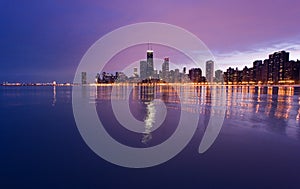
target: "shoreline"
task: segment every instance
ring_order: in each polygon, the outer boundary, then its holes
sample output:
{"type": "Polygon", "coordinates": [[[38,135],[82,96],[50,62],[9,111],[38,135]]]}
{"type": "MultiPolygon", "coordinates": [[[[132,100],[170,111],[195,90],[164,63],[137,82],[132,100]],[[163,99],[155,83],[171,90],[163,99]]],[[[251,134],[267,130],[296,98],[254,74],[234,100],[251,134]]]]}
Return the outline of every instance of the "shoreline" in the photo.
{"type": "Polygon", "coordinates": [[[40,83],[36,84],[16,83],[9,83],[7,84],[0,84],[0,87],[24,87],[28,86],[33,87],[44,87],[48,86],[55,87],[76,87],[81,86],[86,87],[91,86],[89,87],[102,86],[199,86],[214,87],[218,87],[222,86],[223,87],[300,87],[300,84],[293,84],[289,85],[285,84],[276,84],[271,85],[265,84],[267,85],[261,84],[234,84],[236,85],[230,84],[210,84],[190,83],[108,83],[94,84],[96,83],[88,84],[74,84],[68,83],[64,84],[40,83]]]}

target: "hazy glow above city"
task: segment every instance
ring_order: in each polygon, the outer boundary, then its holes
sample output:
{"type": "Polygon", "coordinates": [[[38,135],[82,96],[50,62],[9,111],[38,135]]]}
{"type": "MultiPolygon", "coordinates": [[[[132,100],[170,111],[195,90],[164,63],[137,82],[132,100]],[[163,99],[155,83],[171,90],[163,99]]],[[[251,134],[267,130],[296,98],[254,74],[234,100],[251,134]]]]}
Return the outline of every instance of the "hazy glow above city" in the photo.
{"type": "MultiPolygon", "coordinates": [[[[254,60],[267,58],[269,54],[276,51],[285,50],[290,52],[290,60],[300,59],[300,27],[298,23],[300,2],[296,0],[289,0],[243,1],[235,0],[221,1],[209,0],[196,1],[192,0],[182,1],[162,1],[152,0],[149,6],[149,1],[133,1],[129,4],[125,1],[88,1],[76,0],[71,2],[54,0],[49,2],[39,1],[24,2],[22,1],[14,2],[3,0],[0,4],[1,19],[0,24],[4,29],[0,31],[1,40],[0,45],[1,52],[0,61],[0,81],[50,82],[54,80],[61,82],[72,82],[75,70],[84,54],[93,43],[104,35],[120,27],[130,24],[153,21],[172,24],[186,29],[194,34],[206,44],[216,58],[216,63],[223,70],[230,66],[242,68],[246,65],[251,65],[254,60]]],[[[174,62],[176,58],[166,54],[174,62]]]]}

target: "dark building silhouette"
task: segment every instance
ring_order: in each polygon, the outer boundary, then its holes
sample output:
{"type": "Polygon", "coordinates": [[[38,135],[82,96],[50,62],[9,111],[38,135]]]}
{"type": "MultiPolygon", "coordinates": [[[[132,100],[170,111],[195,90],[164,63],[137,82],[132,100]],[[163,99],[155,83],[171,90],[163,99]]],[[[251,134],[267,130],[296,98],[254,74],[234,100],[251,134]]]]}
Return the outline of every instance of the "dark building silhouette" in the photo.
{"type": "Polygon", "coordinates": [[[83,84],[87,84],[87,72],[82,72],[81,75],[81,83],[83,84]]]}
{"type": "Polygon", "coordinates": [[[280,51],[269,55],[269,59],[261,60],[257,60],[253,62],[253,67],[251,68],[245,67],[241,72],[238,69],[234,70],[230,66],[224,74],[224,80],[225,84],[272,84],[300,84],[300,60],[294,61],[289,61],[289,52],[284,51],[280,51]]]}
{"type": "Polygon", "coordinates": [[[253,62],[253,77],[252,81],[257,83],[262,82],[262,60],[257,60],[253,62]]]}
{"type": "Polygon", "coordinates": [[[215,82],[219,83],[222,82],[223,82],[223,71],[221,70],[216,70],[215,73],[215,82]]]}
{"type": "Polygon", "coordinates": [[[193,68],[189,70],[189,77],[192,82],[204,82],[202,76],[202,70],[199,68],[193,68]]]}
{"type": "Polygon", "coordinates": [[[246,66],[245,66],[242,72],[242,82],[246,83],[250,82],[250,69],[246,66]]]}
{"type": "Polygon", "coordinates": [[[232,84],[233,83],[234,69],[230,67],[229,67],[225,73],[224,71],[224,82],[227,84],[232,84]]]}
{"type": "Polygon", "coordinates": [[[141,79],[145,79],[147,76],[147,62],[145,60],[141,60],[143,61],[140,61],[140,75],[141,79]]]}
{"type": "Polygon", "coordinates": [[[263,62],[262,71],[262,83],[268,83],[268,81],[269,75],[268,77],[269,71],[269,59],[265,59],[263,62]]]}
{"type": "Polygon", "coordinates": [[[146,77],[148,78],[153,77],[154,71],[153,55],[153,50],[147,50],[147,68],[146,77]]]}
{"type": "Polygon", "coordinates": [[[278,84],[279,82],[284,80],[284,70],[285,65],[289,60],[289,53],[284,51],[278,51],[280,52],[276,52],[270,55],[269,54],[269,59],[270,63],[272,66],[272,70],[273,80],[272,78],[273,83],[278,84]]]}
{"type": "Polygon", "coordinates": [[[284,73],[283,75],[284,79],[283,79],[284,81],[293,80],[293,66],[297,63],[294,61],[289,61],[285,63],[283,73],[284,73]]]}
{"type": "Polygon", "coordinates": [[[297,60],[297,61],[293,63],[293,72],[292,70],[293,74],[293,81],[294,79],[296,84],[300,84],[300,60],[297,60]]]}

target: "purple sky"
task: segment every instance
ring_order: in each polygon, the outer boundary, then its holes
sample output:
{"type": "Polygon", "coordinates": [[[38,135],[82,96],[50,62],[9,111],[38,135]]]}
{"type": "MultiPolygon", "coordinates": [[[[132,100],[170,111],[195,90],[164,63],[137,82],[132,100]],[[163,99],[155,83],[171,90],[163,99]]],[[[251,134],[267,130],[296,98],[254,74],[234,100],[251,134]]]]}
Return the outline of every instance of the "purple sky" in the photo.
{"type": "Polygon", "coordinates": [[[0,82],[5,81],[45,81],[72,82],[76,68],[87,49],[97,40],[107,33],[122,26],[139,22],[163,22],[183,27],[196,35],[205,43],[215,56],[218,64],[224,69],[230,66],[241,68],[245,65],[251,65],[254,60],[267,58],[268,54],[280,50],[287,50],[291,52],[291,59],[300,59],[300,26],[299,22],[300,14],[300,2],[296,0],[288,0],[246,1],[240,0],[218,1],[214,0],[156,1],[120,1],[111,0],[107,1],[94,1],[74,0],[70,1],[54,0],[45,0],[19,1],[1,0],[0,5],[0,22],[1,26],[0,35],[0,82]]]}

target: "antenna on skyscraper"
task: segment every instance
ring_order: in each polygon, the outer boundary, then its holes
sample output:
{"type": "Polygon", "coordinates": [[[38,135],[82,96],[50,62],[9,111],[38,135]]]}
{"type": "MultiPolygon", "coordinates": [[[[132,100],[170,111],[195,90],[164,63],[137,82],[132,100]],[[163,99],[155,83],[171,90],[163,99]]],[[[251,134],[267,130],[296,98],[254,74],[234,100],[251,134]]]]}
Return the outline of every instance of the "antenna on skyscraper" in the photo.
{"type": "Polygon", "coordinates": [[[151,46],[150,42],[148,42],[148,49],[146,50],[152,50],[152,44],[151,46]]]}

